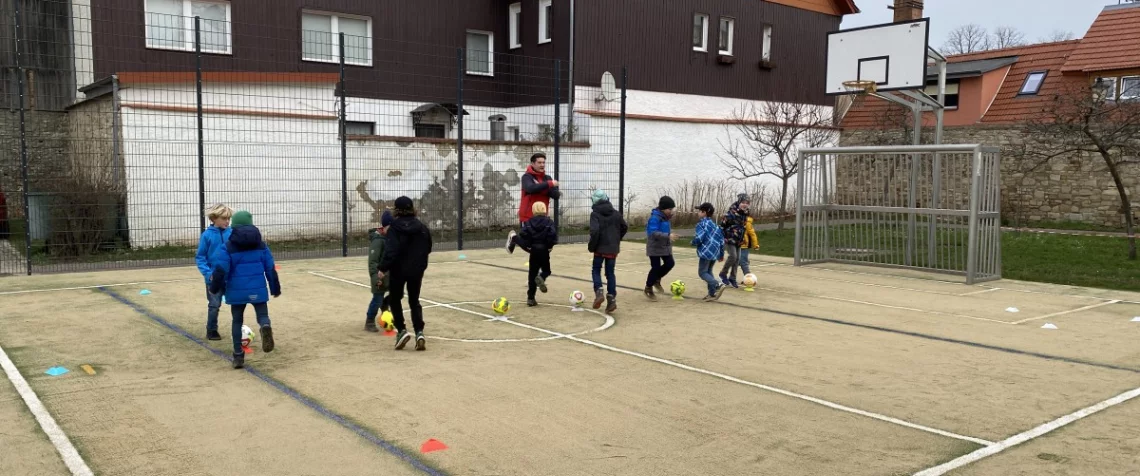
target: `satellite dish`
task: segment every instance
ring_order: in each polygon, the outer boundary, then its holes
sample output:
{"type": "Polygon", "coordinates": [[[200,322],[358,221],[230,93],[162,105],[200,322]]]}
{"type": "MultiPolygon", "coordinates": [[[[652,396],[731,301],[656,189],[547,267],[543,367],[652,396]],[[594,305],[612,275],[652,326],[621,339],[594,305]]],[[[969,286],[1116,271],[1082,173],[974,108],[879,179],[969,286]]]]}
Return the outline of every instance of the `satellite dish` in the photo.
{"type": "Polygon", "coordinates": [[[614,77],[609,71],[603,73],[601,80],[601,93],[599,99],[607,101],[614,101],[617,97],[617,92],[614,77]]]}

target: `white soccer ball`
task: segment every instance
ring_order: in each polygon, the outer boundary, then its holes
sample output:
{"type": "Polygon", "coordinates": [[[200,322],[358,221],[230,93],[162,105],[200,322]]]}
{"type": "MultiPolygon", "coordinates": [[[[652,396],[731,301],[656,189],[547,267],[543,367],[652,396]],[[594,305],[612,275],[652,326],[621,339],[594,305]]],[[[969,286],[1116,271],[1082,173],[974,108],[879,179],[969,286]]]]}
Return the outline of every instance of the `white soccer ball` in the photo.
{"type": "Polygon", "coordinates": [[[585,296],[583,292],[579,290],[575,290],[571,295],[569,300],[572,306],[577,307],[582,305],[585,300],[585,296]]]}
{"type": "Polygon", "coordinates": [[[753,288],[757,285],[758,281],[756,275],[750,273],[744,276],[742,284],[748,288],[753,288]]]}
{"type": "Polygon", "coordinates": [[[253,342],[254,338],[254,334],[251,328],[243,324],[241,331],[242,341],[242,346],[247,347],[253,342]]]}

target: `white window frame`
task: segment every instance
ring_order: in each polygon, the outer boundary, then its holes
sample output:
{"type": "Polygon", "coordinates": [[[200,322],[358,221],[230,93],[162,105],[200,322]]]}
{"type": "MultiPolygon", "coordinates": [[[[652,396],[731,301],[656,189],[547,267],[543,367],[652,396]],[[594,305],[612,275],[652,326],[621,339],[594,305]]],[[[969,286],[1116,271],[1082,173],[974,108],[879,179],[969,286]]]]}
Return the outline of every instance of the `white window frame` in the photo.
{"type": "Polygon", "coordinates": [[[762,61],[769,62],[771,61],[772,45],[773,29],[773,25],[764,25],[762,41],[762,61]]]}
{"type": "Polygon", "coordinates": [[[488,72],[479,72],[471,71],[469,62],[465,67],[466,74],[470,75],[494,77],[494,33],[489,31],[469,29],[465,31],[468,35],[472,33],[486,35],[488,38],[488,49],[487,53],[488,57],[488,72]]]}
{"type": "Polygon", "coordinates": [[[1044,81],[1048,78],[1048,70],[1035,70],[1027,73],[1023,80],[1022,84],[1019,88],[1017,96],[1037,96],[1044,85],[1044,81]],[[1036,75],[1040,75],[1041,77],[1040,81],[1037,85],[1037,87],[1030,92],[1026,92],[1026,88],[1030,85],[1029,81],[1031,77],[1036,75]]]}
{"type": "Polygon", "coordinates": [[[548,28],[548,11],[552,13],[552,0],[539,0],[539,11],[538,20],[539,24],[538,33],[538,44],[544,44],[552,42],[552,32],[548,28]]]}
{"type": "Polygon", "coordinates": [[[522,47],[521,30],[521,3],[514,3],[509,6],[509,37],[510,49],[516,49],[522,47]]]}
{"type": "Polygon", "coordinates": [[[362,20],[367,22],[367,35],[366,39],[368,55],[367,61],[363,62],[352,60],[345,54],[345,65],[361,66],[365,66],[369,67],[373,65],[373,23],[370,17],[357,15],[337,13],[326,11],[302,9],[302,15],[309,14],[327,16],[331,17],[331,36],[334,59],[330,60],[306,57],[303,44],[301,50],[301,57],[302,61],[311,62],[339,64],[340,48],[339,19],[344,18],[358,20],[362,20]]]}
{"type": "Polygon", "coordinates": [[[185,46],[181,48],[162,45],[151,45],[149,35],[145,34],[146,27],[146,16],[150,11],[149,4],[151,0],[144,0],[144,33],[146,48],[150,49],[195,52],[194,29],[194,17],[192,13],[192,3],[205,3],[225,5],[226,17],[225,21],[230,27],[225,35],[226,39],[226,49],[220,50],[201,49],[203,53],[232,55],[232,42],[233,36],[231,14],[231,6],[229,0],[181,0],[183,13],[183,42],[185,46]]]}
{"type": "Polygon", "coordinates": [[[1133,100],[1140,99],[1140,76],[1125,76],[1120,78],[1119,87],[1119,100],[1133,100]],[[1129,80],[1136,81],[1137,83],[1134,87],[1132,94],[1126,96],[1125,93],[1130,90],[1125,87],[1125,81],[1129,80]]]}
{"type": "MultiPolygon", "coordinates": [[[[708,52],[708,41],[710,17],[708,14],[700,13],[694,13],[693,18],[694,22],[699,17],[702,21],[701,45],[692,47],[693,51],[702,52],[708,52]]],[[[690,34],[694,25],[690,23],[690,34]]]]}
{"type": "Polygon", "coordinates": [[[733,54],[734,35],[735,25],[735,19],[731,17],[720,17],[718,21],[718,53],[721,55],[732,56],[733,54]],[[720,28],[724,20],[728,20],[728,28],[727,49],[720,49],[720,28]]]}

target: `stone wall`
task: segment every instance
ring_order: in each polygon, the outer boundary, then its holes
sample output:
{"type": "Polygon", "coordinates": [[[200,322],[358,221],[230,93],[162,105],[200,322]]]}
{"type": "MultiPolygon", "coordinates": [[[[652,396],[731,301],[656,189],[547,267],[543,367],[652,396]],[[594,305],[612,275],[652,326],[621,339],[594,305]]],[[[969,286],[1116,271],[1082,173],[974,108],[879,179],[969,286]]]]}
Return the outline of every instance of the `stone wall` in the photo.
{"type": "MultiPolygon", "coordinates": [[[[945,144],[979,143],[1002,148],[1001,176],[1003,221],[1009,225],[1024,225],[1039,222],[1076,222],[1098,226],[1122,227],[1124,223],[1119,196],[1114,183],[1099,155],[1079,153],[1057,158],[1036,168],[1034,162],[1024,159],[1025,150],[1032,150],[1035,142],[1020,129],[1015,127],[972,126],[946,128],[943,135],[945,144]]],[[[882,131],[848,131],[842,133],[841,146],[893,143],[902,144],[907,142],[901,131],[896,134],[882,131]]],[[[1122,169],[1123,181],[1131,198],[1140,194],[1140,169],[1135,165],[1124,165],[1122,169]]],[[[924,133],[923,144],[933,143],[930,132],[928,128],[924,133]]],[[[1134,216],[1139,210],[1135,204],[1132,210],[1134,216]]]]}
{"type": "MultiPolygon", "coordinates": [[[[58,176],[61,163],[59,159],[65,155],[69,127],[67,114],[62,112],[42,111],[25,111],[26,140],[29,168],[29,182],[32,193],[37,190],[37,183],[48,177],[58,176]]],[[[13,111],[0,111],[0,191],[6,195],[9,217],[14,218],[23,218],[23,188],[21,168],[19,110],[13,111]]]]}

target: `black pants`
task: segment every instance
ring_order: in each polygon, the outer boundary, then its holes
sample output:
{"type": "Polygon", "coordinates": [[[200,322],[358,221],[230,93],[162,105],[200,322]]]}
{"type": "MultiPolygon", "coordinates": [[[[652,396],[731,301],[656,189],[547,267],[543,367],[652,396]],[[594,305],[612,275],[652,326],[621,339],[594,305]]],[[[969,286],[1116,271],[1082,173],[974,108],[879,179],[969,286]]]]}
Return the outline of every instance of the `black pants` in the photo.
{"type": "Polygon", "coordinates": [[[392,274],[390,278],[388,303],[389,309],[393,316],[393,323],[396,329],[400,331],[406,330],[401,299],[403,298],[406,286],[414,332],[422,332],[424,329],[423,310],[419,300],[423,279],[423,273],[416,275],[410,275],[392,274]]]}
{"type": "Polygon", "coordinates": [[[534,299],[536,294],[536,287],[535,278],[540,275],[545,279],[551,276],[552,272],[550,268],[550,250],[532,250],[530,254],[529,264],[528,299],[534,299]]]}
{"type": "Polygon", "coordinates": [[[651,265],[651,269],[648,274],[646,285],[647,288],[659,282],[675,267],[675,259],[671,256],[665,256],[663,257],[650,257],[651,265]]]}

